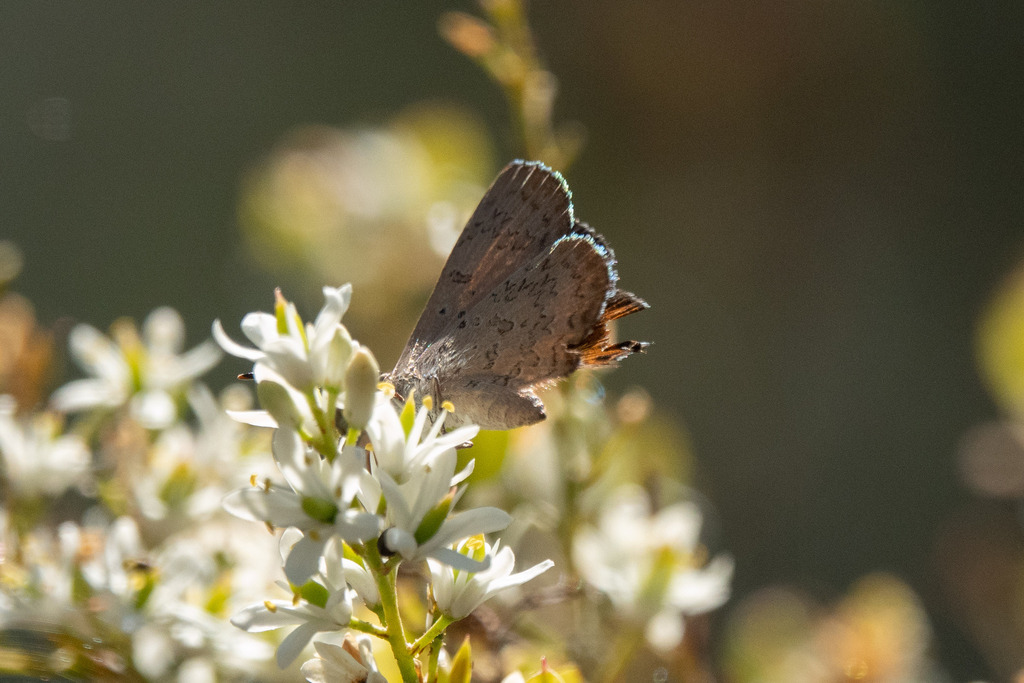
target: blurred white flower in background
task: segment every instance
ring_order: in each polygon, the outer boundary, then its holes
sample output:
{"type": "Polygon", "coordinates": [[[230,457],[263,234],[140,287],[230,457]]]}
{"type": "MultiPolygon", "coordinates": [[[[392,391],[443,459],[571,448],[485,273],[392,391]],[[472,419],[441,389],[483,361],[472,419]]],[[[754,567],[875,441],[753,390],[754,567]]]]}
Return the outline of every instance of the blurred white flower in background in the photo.
{"type": "Polygon", "coordinates": [[[151,429],[162,429],[172,424],[177,417],[177,404],[192,381],[212,368],[220,359],[221,353],[212,342],[206,341],[184,353],[185,329],[180,315],[169,307],[154,309],[143,323],[141,337],[133,322],[121,319],[111,326],[111,339],[89,325],[81,323],[72,329],[69,339],[71,354],[76,362],[90,377],[70,382],[56,390],[51,397],[51,404],[57,411],[73,413],[99,408],[117,408],[129,403],[131,414],[142,426],[151,429]]]}
{"type": "Polygon", "coordinates": [[[221,501],[227,492],[244,484],[251,471],[240,466],[256,443],[259,454],[265,453],[265,445],[224,412],[226,406],[246,407],[250,401],[248,390],[238,386],[231,387],[223,393],[223,405],[205,385],[196,383],[188,392],[188,403],[197,419],[195,427],[179,421],[162,431],[155,439],[142,461],[130,465],[124,462],[123,467],[133,467],[129,489],[135,504],[143,516],[150,520],[165,520],[177,528],[182,528],[222,511],[221,501]]]}
{"type": "Polygon", "coordinates": [[[653,513],[647,495],[641,488],[629,486],[617,489],[601,512],[597,526],[584,528],[574,539],[573,553],[576,566],[586,582],[606,595],[619,613],[627,619],[637,619],[647,623],[647,640],[655,649],[667,650],[679,644],[683,636],[683,617],[707,612],[724,604],[729,597],[733,566],[732,558],[720,554],[704,565],[705,549],[700,545],[701,513],[696,504],[689,502],[678,503],[653,513]]]}
{"type": "Polygon", "coordinates": [[[91,454],[83,440],[77,435],[60,435],[60,421],[51,414],[39,413],[23,419],[15,418],[16,405],[10,396],[0,396],[0,460],[2,467],[0,474],[11,491],[23,496],[47,495],[56,496],[73,486],[83,483],[87,476],[91,463],[91,454]]]}

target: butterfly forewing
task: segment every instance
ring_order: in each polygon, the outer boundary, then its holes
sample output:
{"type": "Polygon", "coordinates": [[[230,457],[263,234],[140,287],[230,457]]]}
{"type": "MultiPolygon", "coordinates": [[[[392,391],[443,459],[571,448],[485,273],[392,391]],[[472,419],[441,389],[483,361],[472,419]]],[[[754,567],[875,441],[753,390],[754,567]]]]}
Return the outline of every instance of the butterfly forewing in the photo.
{"type": "Polygon", "coordinates": [[[536,162],[515,161],[506,166],[483,197],[453,248],[396,369],[408,369],[425,345],[440,338],[459,321],[458,315],[479,301],[518,268],[547,252],[558,238],[572,233],[574,223],[569,189],[561,175],[536,162]]]}

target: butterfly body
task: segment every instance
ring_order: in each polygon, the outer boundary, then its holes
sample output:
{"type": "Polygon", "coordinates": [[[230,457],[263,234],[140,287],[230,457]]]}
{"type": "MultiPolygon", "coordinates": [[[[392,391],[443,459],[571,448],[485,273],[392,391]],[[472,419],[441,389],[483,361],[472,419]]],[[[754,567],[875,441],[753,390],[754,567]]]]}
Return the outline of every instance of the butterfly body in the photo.
{"type": "Polygon", "coordinates": [[[610,365],[646,347],[646,342],[612,342],[608,322],[648,306],[642,299],[618,289],[614,255],[601,236],[574,218],[570,192],[562,176],[539,163],[516,161],[506,167],[487,191],[457,242],[398,363],[384,378],[394,385],[399,396],[432,396],[436,408],[448,400],[456,409],[445,425],[473,422],[486,429],[508,429],[544,420],[544,406],[534,391],[581,368],[610,365]]]}

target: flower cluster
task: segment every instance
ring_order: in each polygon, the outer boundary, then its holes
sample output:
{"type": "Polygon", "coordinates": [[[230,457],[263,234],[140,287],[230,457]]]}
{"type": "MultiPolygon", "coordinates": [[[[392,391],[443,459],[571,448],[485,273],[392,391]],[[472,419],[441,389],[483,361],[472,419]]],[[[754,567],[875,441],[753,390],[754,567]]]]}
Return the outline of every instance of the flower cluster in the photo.
{"type": "Polygon", "coordinates": [[[178,313],[162,307],[148,316],[140,331],[128,319],[116,322],[109,337],[89,325],[77,325],[70,334],[72,356],[89,376],[69,382],[53,393],[44,411],[17,404],[12,396],[0,396],[0,479],[5,502],[0,517],[0,628],[31,634],[30,648],[47,656],[7,660],[0,670],[34,678],[65,677],[77,679],[196,680],[258,672],[274,651],[258,638],[231,627],[224,613],[254,598],[267,584],[267,537],[222,511],[223,495],[244,482],[239,463],[251,453],[262,451],[258,438],[225,415],[225,406],[244,407],[248,399],[231,389],[219,398],[197,380],[222,354],[210,341],[183,353],[184,326],[178,313]]]}
{"type": "MultiPolygon", "coordinates": [[[[373,355],[352,338],[340,321],[349,304],[351,287],[324,288],[325,304],[313,323],[304,323],[293,305],[278,293],[275,313],[251,313],[242,320],[242,330],[255,348],[233,342],[217,322],[213,334],[226,351],[254,363],[252,372],[262,410],[234,413],[240,421],[274,427],[271,450],[280,477],[252,477],[250,485],[228,495],[223,505],[236,516],[286,530],[280,541],[287,599],[252,604],[234,617],[233,624],[252,632],[293,626],[276,651],[279,666],[289,666],[317,633],[367,633],[387,640],[404,681],[420,680],[415,656],[426,651],[429,666],[438,667],[438,656],[429,656],[446,628],[498,592],[524,583],[553,565],[549,560],[514,575],[512,550],[489,545],[481,535],[506,529],[512,517],[498,508],[488,506],[456,511],[474,462],[459,469],[456,447],[470,441],[479,431],[474,425],[443,432],[445,418],[455,407],[446,404],[432,423],[429,398],[417,411],[411,399],[397,406],[387,385],[378,386],[379,369],[373,355]],[[398,608],[397,579],[400,564],[428,562],[433,599],[426,631],[410,643],[398,608]]],[[[355,667],[355,654],[363,653],[361,662],[368,665],[366,648],[344,650],[323,641],[315,644],[320,658],[304,665],[303,670],[315,677],[336,666],[355,667]]]]}
{"type": "Polygon", "coordinates": [[[223,349],[250,362],[252,383],[236,383],[217,396],[198,380],[221,353],[206,342],[186,352],[180,315],[158,308],[140,327],[120,319],[107,336],[84,324],[71,331],[71,352],[88,376],[65,384],[35,413],[0,394],[0,488],[6,500],[0,519],[0,632],[26,633],[46,658],[0,663],[0,674],[153,680],[292,680],[301,675],[312,681],[468,681],[474,664],[496,664],[509,681],[631,676],[644,646],[665,660],[681,647],[685,620],[718,606],[727,598],[732,561],[721,555],[706,563],[698,509],[685,501],[654,510],[637,482],[655,472],[635,446],[645,442],[636,419],[607,412],[597,386],[577,379],[548,397],[549,421],[528,431],[480,433],[475,425],[446,429],[456,405],[433,406],[429,397],[398,403],[369,350],[353,339],[342,323],[352,292],[346,287],[324,289],[325,304],[310,323],[278,292],[274,312],[247,314],[240,325],[251,346],[237,343],[215,322],[212,334],[223,349]],[[555,565],[564,580],[522,588],[555,565]],[[627,463],[636,471],[625,476],[613,462],[627,463]],[[517,571],[516,554],[532,558],[517,571]],[[571,602],[594,597],[585,607],[571,602]]]}

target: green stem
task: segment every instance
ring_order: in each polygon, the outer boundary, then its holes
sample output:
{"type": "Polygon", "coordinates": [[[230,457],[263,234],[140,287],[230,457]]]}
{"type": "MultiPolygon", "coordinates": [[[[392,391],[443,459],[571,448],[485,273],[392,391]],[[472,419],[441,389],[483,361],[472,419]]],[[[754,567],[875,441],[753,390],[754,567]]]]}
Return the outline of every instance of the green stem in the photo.
{"type": "Polygon", "coordinates": [[[556,456],[561,468],[564,507],[562,516],[558,524],[558,538],[568,571],[574,581],[579,575],[574,562],[573,543],[579,524],[578,498],[582,487],[573,469],[576,452],[572,438],[574,430],[583,428],[570,417],[564,416],[553,425],[556,456]]]}
{"type": "Polygon", "coordinates": [[[307,402],[319,430],[320,434],[311,440],[311,445],[331,463],[337,455],[337,443],[339,436],[334,420],[333,407],[337,400],[337,392],[328,391],[328,411],[322,410],[316,401],[315,389],[306,394],[307,402]]]}
{"type": "Polygon", "coordinates": [[[439,660],[442,647],[442,636],[438,636],[438,638],[431,644],[428,657],[428,678],[427,683],[436,683],[438,674],[439,660]]]}
{"type": "Polygon", "coordinates": [[[454,620],[450,616],[442,614],[421,637],[414,642],[411,647],[411,652],[416,655],[423,650],[434,640],[442,635],[444,631],[454,620]]]}
{"type": "Polygon", "coordinates": [[[380,595],[381,605],[384,615],[388,640],[402,676],[403,683],[420,683],[415,661],[410,651],[398,607],[397,592],[397,564],[386,568],[375,543],[367,543],[365,558],[368,567],[373,575],[380,595]]]}
{"type": "Polygon", "coordinates": [[[608,650],[609,654],[607,661],[600,669],[603,674],[600,679],[601,683],[614,683],[621,679],[621,675],[633,658],[639,648],[643,638],[643,629],[641,625],[633,624],[621,630],[612,647],[608,650]]]}
{"type": "Polygon", "coordinates": [[[328,425],[328,432],[334,440],[339,440],[341,435],[338,428],[337,419],[337,404],[340,391],[334,387],[326,390],[327,396],[325,416],[325,420],[328,425]]]}
{"type": "Polygon", "coordinates": [[[387,630],[382,627],[352,617],[349,624],[350,629],[385,639],[389,638],[387,630]]]}

